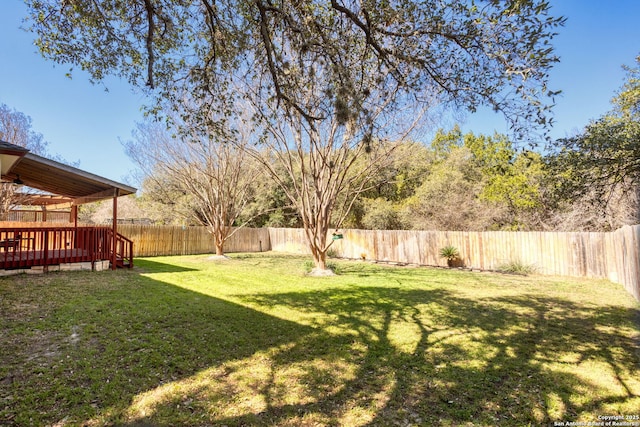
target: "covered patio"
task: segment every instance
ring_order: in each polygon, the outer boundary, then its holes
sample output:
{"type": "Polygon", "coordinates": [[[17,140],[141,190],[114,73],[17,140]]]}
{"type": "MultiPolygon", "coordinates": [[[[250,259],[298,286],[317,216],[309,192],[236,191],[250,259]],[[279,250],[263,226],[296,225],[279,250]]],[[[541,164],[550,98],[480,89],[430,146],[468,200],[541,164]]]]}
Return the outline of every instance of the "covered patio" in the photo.
{"type": "Polygon", "coordinates": [[[136,193],[135,188],[32,153],[22,147],[0,140],[0,176],[3,182],[26,186],[40,191],[34,194],[25,195],[20,203],[41,207],[43,222],[29,224],[0,222],[0,270],[33,269],[47,270],[72,264],[79,264],[84,268],[96,269],[126,267],[133,267],[133,242],[117,232],[117,197],[136,193]],[[108,226],[78,226],[78,206],[107,199],[113,199],[113,224],[108,226]],[[46,222],[46,211],[69,209],[69,223],[54,225],[46,222]]]}

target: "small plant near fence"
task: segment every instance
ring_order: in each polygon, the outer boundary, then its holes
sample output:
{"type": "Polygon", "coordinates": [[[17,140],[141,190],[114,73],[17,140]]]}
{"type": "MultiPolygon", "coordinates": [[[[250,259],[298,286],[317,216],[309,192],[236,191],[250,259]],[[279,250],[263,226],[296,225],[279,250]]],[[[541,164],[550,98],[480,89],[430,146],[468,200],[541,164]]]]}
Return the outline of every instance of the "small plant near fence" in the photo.
{"type": "Polygon", "coordinates": [[[531,264],[527,264],[518,259],[512,260],[505,263],[501,264],[497,267],[497,271],[502,273],[511,274],[524,275],[524,276],[535,273],[539,270],[535,265],[531,264]]]}
{"type": "Polygon", "coordinates": [[[440,254],[441,258],[446,258],[448,267],[452,267],[456,265],[456,262],[460,260],[460,256],[459,252],[457,248],[451,245],[448,245],[440,249],[440,254]]]}

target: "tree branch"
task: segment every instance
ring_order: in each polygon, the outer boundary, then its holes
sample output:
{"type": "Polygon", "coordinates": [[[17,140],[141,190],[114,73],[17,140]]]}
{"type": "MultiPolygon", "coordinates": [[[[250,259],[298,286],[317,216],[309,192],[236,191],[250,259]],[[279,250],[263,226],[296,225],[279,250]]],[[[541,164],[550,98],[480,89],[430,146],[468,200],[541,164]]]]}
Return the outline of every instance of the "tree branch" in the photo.
{"type": "Polygon", "coordinates": [[[155,85],[154,84],[153,71],[155,59],[154,55],[153,46],[153,42],[155,30],[155,23],[154,18],[155,10],[150,0],[145,0],[145,6],[147,14],[147,22],[146,49],[148,58],[147,69],[147,86],[153,89],[155,85]]]}

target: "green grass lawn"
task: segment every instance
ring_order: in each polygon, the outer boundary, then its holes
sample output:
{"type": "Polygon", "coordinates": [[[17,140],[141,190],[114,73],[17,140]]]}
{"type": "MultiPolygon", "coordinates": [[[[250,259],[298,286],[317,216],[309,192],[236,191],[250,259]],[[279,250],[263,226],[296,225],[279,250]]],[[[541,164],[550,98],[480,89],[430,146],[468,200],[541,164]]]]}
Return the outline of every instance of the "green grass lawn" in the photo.
{"type": "Polygon", "coordinates": [[[334,261],[341,275],[327,278],[305,277],[305,258],[270,254],[235,254],[230,261],[209,261],[206,256],[136,259],[135,270],[57,273],[0,278],[0,425],[166,426],[255,425],[301,426],[480,425],[553,425],[555,421],[596,422],[599,416],[640,416],[640,360],[638,319],[640,307],[620,286],[601,280],[514,276],[453,270],[386,266],[360,262],[334,261]]]}

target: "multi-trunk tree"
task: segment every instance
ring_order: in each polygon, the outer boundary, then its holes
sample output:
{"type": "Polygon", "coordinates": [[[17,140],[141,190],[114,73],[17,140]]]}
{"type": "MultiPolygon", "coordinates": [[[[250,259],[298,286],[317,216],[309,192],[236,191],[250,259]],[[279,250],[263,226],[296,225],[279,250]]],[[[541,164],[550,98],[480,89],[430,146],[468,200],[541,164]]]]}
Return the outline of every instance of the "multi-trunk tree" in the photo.
{"type": "MultiPolygon", "coordinates": [[[[333,211],[339,190],[363,189],[367,176],[380,158],[379,143],[384,151],[391,137],[402,135],[415,126],[423,111],[452,107],[473,111],[483,105],[503,112],[513,125],[514,134],[524,134],[531,124],[547,125],[552,93],[546,86],[549,70],[557,59],[549,42],[564,19],[550,16],[548,2],[540,0],[462,2],[458,0],[399,1],[361,0],[300,1],[294,0],[136,0],[89,2],[78,0],[29,0],[31,29],[37,33],[36,43],[45,57],[85,68],[95,81],[113,73],[140,87],[147,87],[156,97],[158,104],[181,104],[185,92],[208,102],[219,115],[233,115],[233,98],[240,97],[255,107],[257,124],[263,133],[260,141],[284,151],[272,153],[292,170],[305,168],[299,186],[289,196],[300,211],[318,268],[324,267],[326,233],[336,216],[333,211]]],[[[206,117],[192,109],[190,122],[208,126],[206,117]]]]}
{"type": "Polygon", "coordinates": [[[195,132],[189,135],[183,132],[179,135],[174,133],[163,124],[154,122],[139,125],[133,139],[126,143],[127,154],[142,168],[145,178],[145,187],[153,189],[147,196],[171,206],[175,215],[184,217],[188,222],[206,226],[214,240],[216,255],[220,256],[224,255],[224,245],[234,232],[234,224],[252,198],[255,180],[260,179],[261,172],[247,152],[246,146],[248,142],[247,135],[239,131],[227,133],[227,140],[219,140],[220,134],[214,136],[209,133],[195,132]]]}

